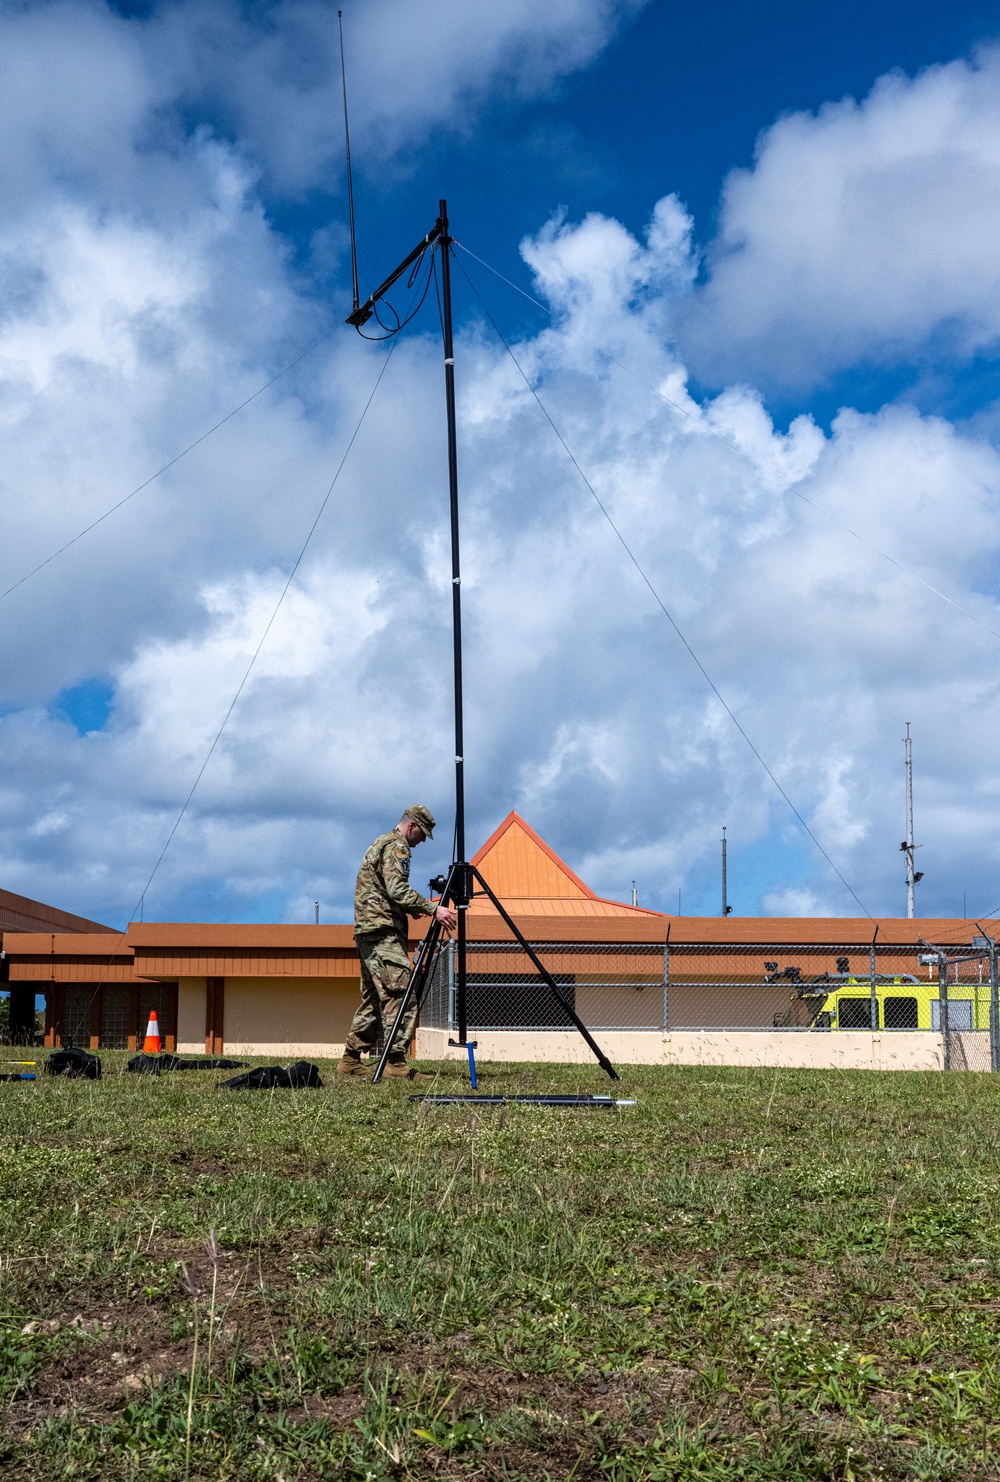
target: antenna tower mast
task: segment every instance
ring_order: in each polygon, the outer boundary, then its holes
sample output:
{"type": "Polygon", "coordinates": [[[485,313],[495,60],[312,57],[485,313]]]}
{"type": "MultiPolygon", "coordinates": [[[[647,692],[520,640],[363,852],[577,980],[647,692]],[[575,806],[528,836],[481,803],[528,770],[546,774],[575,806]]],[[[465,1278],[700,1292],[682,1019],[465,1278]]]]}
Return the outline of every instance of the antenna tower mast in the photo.
{"type": "Polygon", "coordinates": [[[724,920],[732,911],[732,906],[728,904],[727,887],[727,849],[726,826],[723,826],[722,833],[722,908],[721,914],[724,920]]]}
{"type": "Polygon", "coordinates": [[[906,837],[900,847],[906,858],[907,913],[908,920],[915,917],[915,886],[923,877],[922,872],[915,871],[914,856],[917,846],[914,842],[913,813],[913,785],[912,742],[910,734],[910,722],[906,722],[906,735],[904,739],[906,787],[906,837]]]}
{"type": "MultiPolygon", "coordinates": [[[[440,262],[440,299],[443,347],[451,546],[454,702],[455,826],[455,858],[441,884],[441,901],[456,907],[455,1018],[459,1045],[468,1050],[472,1087],[476,1087],[474,1044],[468,1037],[467,912],[476,887],[491,900],[505,926],[520,945],[568,1021],[574,1025],[609,1078],[621,1079],[549,971],[477,867],[466,859],[462,627],[458,465],[451,276],[452,243],[446,201],[441,198],[435,224],[364,303],[358,302],[354,222],[348,145],[348,173],[352,259],[353,309],[346,322],[359,331],[374,318],[384,333],[368,338],[389,339],[408,323],[425,299],[436,264],[440,262]],[[407,286],[412,286],[430,252],[428,276],[416,307],[402,320],[387,303],[392,319],[387,323],[379,317],[378,307],[391,288],[410,270],[407,286]]],[[[380,1081],[409,1002],[416,996],[418,1004],[429,985],[441,937],[441,922],[433,919],[420,949],[393,1025],[389,1028],[373,1082],[380,1081]]],[[[347,135],[346,73],[341,42],[345,129],[347,135]]]]}

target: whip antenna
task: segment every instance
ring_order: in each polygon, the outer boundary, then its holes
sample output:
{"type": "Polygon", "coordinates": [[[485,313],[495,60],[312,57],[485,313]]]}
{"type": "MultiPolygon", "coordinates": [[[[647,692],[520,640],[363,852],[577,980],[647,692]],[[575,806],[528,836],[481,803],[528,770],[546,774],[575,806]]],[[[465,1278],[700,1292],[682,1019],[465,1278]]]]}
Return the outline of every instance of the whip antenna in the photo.
{"type": "Polygon", "coordinates": [[[342,11],[338,10],[342,79],[348,194],[352,273],[353,311],[359,308],[359,296],[353,192],[346,81],[346,73],[343,36],[342,11]]]}

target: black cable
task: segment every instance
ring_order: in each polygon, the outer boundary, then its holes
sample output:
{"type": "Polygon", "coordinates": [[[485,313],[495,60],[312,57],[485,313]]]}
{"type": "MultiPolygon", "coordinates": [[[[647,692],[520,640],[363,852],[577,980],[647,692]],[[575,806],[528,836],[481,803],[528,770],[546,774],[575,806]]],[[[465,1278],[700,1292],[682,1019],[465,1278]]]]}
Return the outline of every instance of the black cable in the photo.
{"type": "Polygon", "coordinates": [[[402,325],[398,314],[388,300],[382,300],[382,307],[388,310],[392,315],[395,321],[395,325],[388,325],[384,323],[379,314],[379,305],[374,306],[373,315],[376,322],[386,333],[381,336],[366,335],[359,326],[355,328],[361,337],[370,340],[379,341],[393,337],[398,332],[402,325]]]}
{"type": "Polygon", "coordinates": [[[436,260],[432,257],[432,268],[439,321],[439,327],[444,338],[444,327],[443,308],[441,299],[441,295],[436,266],[436,260]]]}
{"type": "Polygon", "coordinates": [[[0,593],[0,601],[5,598],[121,508],[192,451],[286,374],[328,339],[336,330],[331,329],[310,345],[298,356],[236,407],[138,486],[80,531],[43,561],[26,573],[9,587],[0,593]]]}
{"type": "MultiPolygon", "coordinates": [[[[392,338],[403,330],[420,311],[429,291],[430,283],[434,268],[434,248],[431,246],[431,260],[426,279],[418,301],[402,320],[387,298],[380,300],[372,310],[375,320],[385,332],[381,335],[366,335],[360,325],[355,326],[358,334],[364,339],[379,342],[392,338]],[[396,325],[386,325],[379,316],[380,305],[384,305],[393,316],[396,325]]],[[[405,288],[412,288],[418,275],[426,253],[426,249],[413,265],[405,288]]]]}
{"type": "Polygon", "coordinates": [[[569,447],[486,306],[460,260],[458,265],[483,311],[553,431],[656,603],[673,628],[684,647],[755,757],[808,836],[851,896],[869,919],[874,919],[821,844],[787,794],[718,688],[660,596],[569,447]]]}
{"type": "MultiPolygon", "coordinates": [[[[1000,638],[1000,631],[995,629],[908,567],[801,492],[794,484],[789,484],[788,490],[804,503],[846,532],[863,545],[994,636],[1000,638]]],[[[581,340],[700,428],[732,450],[757,472],[757,466],[750,455],[716,429],[644,379],[608,351],[567,325],[567,330],[581,340]]],[[[557,317],[553,310],[520,287],[502,273],[457,240],[456,245],[514,290],[553,319],[557,317]]]]}

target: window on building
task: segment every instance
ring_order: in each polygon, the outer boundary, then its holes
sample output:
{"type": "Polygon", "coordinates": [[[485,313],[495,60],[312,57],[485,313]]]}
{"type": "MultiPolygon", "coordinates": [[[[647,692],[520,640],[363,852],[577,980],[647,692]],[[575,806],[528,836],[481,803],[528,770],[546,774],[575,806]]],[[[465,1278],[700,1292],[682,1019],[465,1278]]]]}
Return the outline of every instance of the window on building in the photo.
{"type": "Polygon", "coordinates": [[[93,998],[98,989],[96,985],[84,984],[66,984],[62,992],[61,1033],[62,1047],[89,1048],[91,1036],[91,1013],[93,998]]]}
{"type": "Polygon", "coordinates": [[[157,1010],[162,1048],[173,1051],[176,1042],[177,982],[149,982],[142,984],[101,983],[56,985],[47,993],[46,1024],[47,1043],[53,1046],[118,1050],[141,1048],[150,1011],[157,1010]]]}
{"type": "Polygon", "coordinates": [[[105,984],[101,992],[100,1025],[100,1049],[127,1049],[129,1045],[129,1005],[130,989],[128,985],[105,984]]]}

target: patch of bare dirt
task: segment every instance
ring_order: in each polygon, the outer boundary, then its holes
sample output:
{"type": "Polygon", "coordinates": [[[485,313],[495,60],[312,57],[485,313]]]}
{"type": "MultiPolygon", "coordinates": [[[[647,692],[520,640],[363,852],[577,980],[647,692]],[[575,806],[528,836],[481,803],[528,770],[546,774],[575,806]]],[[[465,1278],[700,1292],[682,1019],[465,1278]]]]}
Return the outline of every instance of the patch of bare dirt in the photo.
{"type": "Polygon", "coordinates": [[[213,1348],[222,1364],[237,1348],[255,1358],[274,1351],[286,1324],[269,1311],[263,1293],[295,1286],[291,1254],[277,1251],[241,1252],[217,1251],[214,1260],[206,1246],[162,1248],[156,1254],[179,1263],[178,1277],[169,1288],[150,1298],[143,1293],[141,1273],[126,1292],[88,1302],[86,1292],[74,1292],[74,1307],[65,1315],[26,1324],[26,1330],[52,1336],[63,1333],[76,1335],[76,1347],[41,1367],[32,1378],[30,1388],[12,1401],[7,1420],[16,1434],[32,1428],[44,1417],[76,1410],[89,1420],[105,1420],[120,1412],[124,1405],[157,1383],[190,1370],[193,1356],[195,1311],[199,1320],[201,1353],[205,1353],[206,1327],[210,1312],[214,1312],[213,1348]],[[184,1323],[184,1330],[177,1335],[176,1324],[184,1323]]]}

